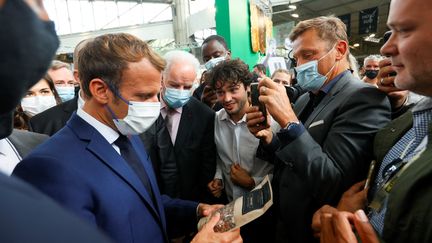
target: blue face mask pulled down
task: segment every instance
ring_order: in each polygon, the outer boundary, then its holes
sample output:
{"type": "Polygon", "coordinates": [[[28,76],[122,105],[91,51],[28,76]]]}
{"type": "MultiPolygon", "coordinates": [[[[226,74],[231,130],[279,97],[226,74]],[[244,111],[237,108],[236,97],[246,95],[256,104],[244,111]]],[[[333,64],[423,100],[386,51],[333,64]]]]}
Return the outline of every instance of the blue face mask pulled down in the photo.
{"type": "Polygon", "coordinates": [[[164,100],[168,106],[174,109],[184,106],[189,100],[191,96],[191,90],[182,90],[171,88],[166,87],[165,90],[163,97],[164,100]]]}
{"type": "Polygon", "coordinates": [[[297,67],[295,67],[296,73],[297,71],[296,78],[299,86],[306,91],[313,91],[311,92],[317,91],[322,87],[327,79],[327,75],[332,71],[336,64],[336,61],[332,68],[328,71],[326,75],[323,75],[318,72],[318,62],[328,55],[333,49],[334,47],[332,49],[323,56],[317,60],[310,61],[301,65],[297,67]]]}

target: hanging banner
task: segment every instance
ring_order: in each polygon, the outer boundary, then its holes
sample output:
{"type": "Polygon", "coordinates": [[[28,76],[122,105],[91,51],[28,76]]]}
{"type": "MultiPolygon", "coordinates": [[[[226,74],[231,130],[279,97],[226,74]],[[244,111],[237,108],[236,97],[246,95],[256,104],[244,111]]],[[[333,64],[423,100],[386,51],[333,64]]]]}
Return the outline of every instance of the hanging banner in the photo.
{"type": "Polygon", "coordinates": [[[359,35],[373,33],[377,32],[378,14],[378,7],[373,7],[375,8],[371,8],[363,10],[359,12],[359,35]]]}
{"type": "Polygon", "coordinates": [[[342,22],[346,25],[347,31],[347,35],[350,36],[351,36],[351,14],[346,14],[344,15],[338,16],[339,20],[340,18],[342,22]]]}
{"type": "Polygon", "coordinates": [[[266,54],[266,43],[268,39],[272,37],[272,29],[273,25],[271,19],[271,3],[267,0],[250,0],[250,11],[251,33],[251,43],[253,52],[258,52],[258,51],[262,54],[266,54]]]}

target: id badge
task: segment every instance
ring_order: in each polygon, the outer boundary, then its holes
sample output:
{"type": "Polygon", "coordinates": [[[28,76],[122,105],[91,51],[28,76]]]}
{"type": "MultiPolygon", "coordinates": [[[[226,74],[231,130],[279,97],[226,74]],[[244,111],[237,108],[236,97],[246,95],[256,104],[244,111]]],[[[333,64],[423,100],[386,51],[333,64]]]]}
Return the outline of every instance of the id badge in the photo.
{"type": "Polygon", "coordinates": [[[375,195],[372,202],[370,203],[369,208],[370,208],[377,213],[378,213],[383,209],[383,205],[385,205],[389,194],[385,189],[385,186],[381,186],[377,193],[375,195]]]}

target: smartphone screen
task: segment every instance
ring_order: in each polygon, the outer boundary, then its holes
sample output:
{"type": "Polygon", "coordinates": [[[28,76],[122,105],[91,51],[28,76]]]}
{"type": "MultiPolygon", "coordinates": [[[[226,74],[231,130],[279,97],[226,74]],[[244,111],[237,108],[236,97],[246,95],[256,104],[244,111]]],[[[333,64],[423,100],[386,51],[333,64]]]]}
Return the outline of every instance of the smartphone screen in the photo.
{"type": "Polygon", "coordinates": [[[262,112],[265,119],[261,124],[265,125],[267,123],[266,118],[267,120],[267,113],[265,105],[260,102],[259,99],[259,94],[258,83],[251,83],[251,101],[253,106],[258,106],[260,111],[262,112]]]}

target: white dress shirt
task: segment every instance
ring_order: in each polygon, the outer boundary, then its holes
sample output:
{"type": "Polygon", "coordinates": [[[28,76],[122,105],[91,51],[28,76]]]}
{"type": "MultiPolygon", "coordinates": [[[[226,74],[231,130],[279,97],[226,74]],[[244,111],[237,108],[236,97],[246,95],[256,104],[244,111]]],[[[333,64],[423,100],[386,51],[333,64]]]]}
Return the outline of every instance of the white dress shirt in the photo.
{"type": "Polygon", "coordinates": [[[77,108],[77,115],[92,126],[93,127],[107,140],[109,144],[111,144],[116,151],[120,154],[120,150],[118,146],[114,144],[114,143],[119,136],[120,136],[118,132],[114,130],[110,127],[99,121],[87,113],[81,108],[77,108]]]}
{"type": "Polygon", "coordinates": [[[13,171],[16,166],[22,159],[18,152],[11,142],[6,138],[0,140],[0,171],[6,174],[7,175],[11,175],[13,171]]]}
{"type": "Polygon", "coordinates": [[[215,142],[218,154],[216,173],[214,178],[222,179],[229,202],[241,196],[250,190],[235,185],[231,180],[230,175],[231,165],[234,163],[238,163],[242,168],[246,170],[253,179],[257,186],[268,173],[272,177],[273,169],[273,165],[256,157],[256,153],[259,143],[259,139],[249,132],[246,121],[246,113],[240,121],[236,123],[231,120],[225,109],[222,109],[216,113],[215,122],[215,142]]]}

